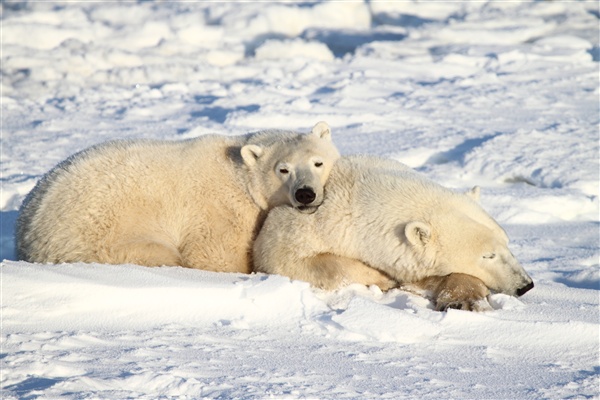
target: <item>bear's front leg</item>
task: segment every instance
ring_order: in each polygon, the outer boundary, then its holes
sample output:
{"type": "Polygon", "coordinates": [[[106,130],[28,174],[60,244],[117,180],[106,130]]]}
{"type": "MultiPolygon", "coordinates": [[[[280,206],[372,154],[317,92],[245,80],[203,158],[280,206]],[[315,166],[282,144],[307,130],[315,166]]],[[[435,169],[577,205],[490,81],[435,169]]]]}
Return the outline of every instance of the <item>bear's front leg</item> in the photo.
{"type": "Polygon", "coordinates": [[[304,258],[302,266],[294,269],[293,274],[291,270],[287,270],[287,275],[293,279],[298,279],[310,282],[312,285],[325,290],[336,290],[355,283],[367,286],[377,285],[383,292],[398,286],[398,283],[387,275],[355,259],[345,257],[327,253],[324,253],[311,257],[304,258]]]}
{"type": "Polygon", "coordinates": [[[469,311],[486,311],[493,310],[486,297],[490,294],[489,290],[482,281],[477,278],[470,275],[459,273],[454,273],[444,276],[433,276],[414,283],[403,285],[402,289],[415,292],[431,299],[434,303],[436,311],[446,311],[449,309],[457,309],[469,311]]]}
{"type": "Polygon", "coordinates": [[[379,287],[383,292],[399,286],[399,283],[383,272],[369,266],[358,260],[334,255],[328,255],[327,257],[330,268],[334,267],[338,269],[344,286],[345,285],[356,283],[368,286],[374,285],[379,287]]]}

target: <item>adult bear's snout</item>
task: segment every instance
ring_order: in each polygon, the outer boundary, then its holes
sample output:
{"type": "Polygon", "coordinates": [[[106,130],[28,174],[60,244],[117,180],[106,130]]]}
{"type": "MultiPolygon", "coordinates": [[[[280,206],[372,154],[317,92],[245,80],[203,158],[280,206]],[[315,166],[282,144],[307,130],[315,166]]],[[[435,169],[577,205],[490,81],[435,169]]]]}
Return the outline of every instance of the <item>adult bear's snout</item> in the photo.
{"type": "Polygon", "coordinates": [[[519,296],[519,297],[523,295],[534,287],[534,285],[533,281],[531,282],[525,286],[521,287],[522,288],[517,289],[517,296],[519,296]]]}
{"type": "Polygon", "coordinates": [[[295,193],[295,199],[300,203],[304,205],[307,205],[311,203],[315,200],[316,196],[315,192],[310,188],[304,187],[305,188],[298,189],[295,193]]]}

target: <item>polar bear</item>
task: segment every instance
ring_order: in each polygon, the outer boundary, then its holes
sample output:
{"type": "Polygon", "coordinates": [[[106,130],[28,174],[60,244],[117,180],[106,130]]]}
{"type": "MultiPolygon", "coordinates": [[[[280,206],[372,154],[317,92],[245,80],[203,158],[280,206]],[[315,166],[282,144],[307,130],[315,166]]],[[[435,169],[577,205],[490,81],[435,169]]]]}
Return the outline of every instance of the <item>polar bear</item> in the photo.
{"type": "Polygon", "coordinates": [[[487,288],[511,295],[521,295],[533,287],[533,282],[508,249],[508,238],[505,232],[477,203],[478,187],[467,194],[454,192],[433,182],[399,162],[366,156],[352,156],[339,159],[330,174],[323,203],[314,214],[301,214],[288,207],[278,207],[271,210],[254,244],[255,271],[284,275],[294,279],[307,281],[317,287],[330,290],[352,283],[380,286],[384,290],[401,285],[408,290],[428,291],[436,301],[436,309],[448,308],[485,309],[483,301],[489,293],[487,288]]]}
{"type": "Polygon", "coordinates": [[[266,131],[239,136],[208,135],[185,141],[153,141],[147,140],[115,141],[91,147],[62,162],[43,177],[25,200],[16,224],[16,250],[19,259],[39,263],[92,262],[113,264],[130,263],[149,266],[172,265],[215,271],[249,273],[252,269],[252,242],[268,210],[279,205],[288,204],[303,212],[313,212],[323,201],[323,187],[339,153],[332,141],[328,123],[320,122],[314,126],[310,134],[282,131],[266,131]]]}

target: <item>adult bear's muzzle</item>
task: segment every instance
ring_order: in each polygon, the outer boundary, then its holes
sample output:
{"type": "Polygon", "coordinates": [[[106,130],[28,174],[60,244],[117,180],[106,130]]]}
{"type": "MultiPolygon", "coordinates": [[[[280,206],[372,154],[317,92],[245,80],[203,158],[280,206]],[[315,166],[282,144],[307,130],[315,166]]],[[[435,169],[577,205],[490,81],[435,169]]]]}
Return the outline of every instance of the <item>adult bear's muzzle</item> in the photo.
{"type": "Polygon", "coordinates": [[[517,289],[516,293],[519,297],[523,295],[534,287],[534,284],[532,280],[531,282],[524,286],[518,289],[517,289]]]}

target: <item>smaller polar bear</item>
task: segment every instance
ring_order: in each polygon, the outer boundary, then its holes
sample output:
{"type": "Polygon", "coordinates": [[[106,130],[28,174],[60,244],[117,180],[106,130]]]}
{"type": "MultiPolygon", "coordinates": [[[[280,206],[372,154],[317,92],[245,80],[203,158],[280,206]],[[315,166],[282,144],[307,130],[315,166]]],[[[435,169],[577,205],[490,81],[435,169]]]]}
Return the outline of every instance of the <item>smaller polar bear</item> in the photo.
{"type": "Polygon", "coordinates": [[[286,203],[303,212],[313,212],[323,201],[323,187],[339,153],[332,141],[329,125],[321,121],[307,134],[283,131],[266,131],[240,136],[209,135],[186,141],[114,141],[92,147],[69,158],[46,174],[27,197],[20,211],[16,229],[17,257],[22,260],[44,263],[77,262],[94,262],[114,264],[129,263],[149,266],[172,265],[215,271],[249,273],[252,269],[252,243],[269,209],[286,203]]]}
{"type": "Polygon", "coordinates": [[[479,205],[473,198],[478,196],[478,187],[467,194],[457,193],[436,184],[399,162],[364,156],[355,156],[338,159],[331,173],[326,189],[325,200],[314,214],[301,214],[288,207],[278,207],[271,211],[254,244],[255,271],[279,274],[295,279],[308,281],[316,287],[331,290],[353,283],[379,286],[385,290],[401,285],[408,290],[426,292],[434,298],[437,309],[443,310],[449,307],[480,310],[486,309],[488,289],[511,295],[521,295],[533,287],[533,282],[508,249],[508,238],[504,231],[479,205]]]}

